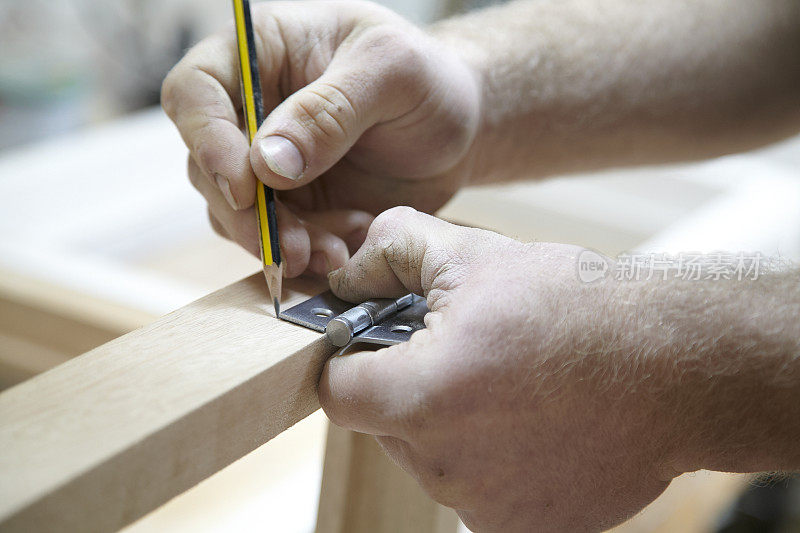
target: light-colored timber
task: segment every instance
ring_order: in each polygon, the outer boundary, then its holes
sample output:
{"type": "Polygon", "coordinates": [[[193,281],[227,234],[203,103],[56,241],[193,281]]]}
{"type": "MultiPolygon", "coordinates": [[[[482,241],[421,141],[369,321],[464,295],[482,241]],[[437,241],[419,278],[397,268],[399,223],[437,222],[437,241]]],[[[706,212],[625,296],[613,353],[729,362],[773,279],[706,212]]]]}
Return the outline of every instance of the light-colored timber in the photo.
{"type": "MultiPolygon", "coordinates": [[[[147,325],[0,393],[0,530],[5,531],[112,531],[128,524],[282,432],[318,408],[316,386],[323,364],[334,349],[320,334],[273,318],[261,272],[216,292],[147,325]]],[[[321,290],[320,285],[295,286],[284,306],[321,290]]]]}

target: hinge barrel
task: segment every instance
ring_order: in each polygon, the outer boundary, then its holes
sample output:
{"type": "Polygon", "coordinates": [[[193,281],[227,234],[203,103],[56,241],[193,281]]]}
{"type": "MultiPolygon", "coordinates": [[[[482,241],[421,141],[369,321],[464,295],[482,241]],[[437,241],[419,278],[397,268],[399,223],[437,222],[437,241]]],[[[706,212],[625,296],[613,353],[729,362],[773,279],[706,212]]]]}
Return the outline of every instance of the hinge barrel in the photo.
{"type": "Polygon", "coordinates": [[[368,300],[340,314],[329,321],[325,330],[327,337],[335,346],[342,347],[348,345],[355,335],[393,315],[412,304],[414,300],[414,294],[408,294],[398,299],[391,299],[385,298],[368,300]]]}

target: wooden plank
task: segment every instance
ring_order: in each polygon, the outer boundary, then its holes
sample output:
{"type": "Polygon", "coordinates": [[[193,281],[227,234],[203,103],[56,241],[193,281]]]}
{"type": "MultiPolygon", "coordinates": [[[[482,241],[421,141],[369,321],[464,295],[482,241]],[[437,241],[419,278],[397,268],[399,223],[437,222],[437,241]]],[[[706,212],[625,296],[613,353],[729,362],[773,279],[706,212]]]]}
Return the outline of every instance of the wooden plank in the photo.
{"type": "MultiPolygon", "coordinates": [[[[320,334],[276,319],[267,314],[270,307],[263,278],[259,273],[199,300],[148,325],[93,350],[0,394],[0,528],[4,531],[111,531],[128,524],[277,435],[318,408],[316,385],[322,365],[333,349],[320,334]]],[[[295,286],[284,305],[321,290],[320,285],[295,286]]]]}
{"type": "Polygon", "coordinates": [[[353,432],[329,424],[325,459],[316,533],[456,533],[458,526],[458,518],[454,511],[438,504],[427,496],[414,479],[399,468],[389,459],[372,436],[353,432]]]}
{"type": "MultiPolygon", "coordinates": [[[[42,313],[63,318],[71,322],[89,325],[105,334],[110,333],[115,337],[154,321],[157,317],[150,313],[130,308],[84,292],[74,290],[38,277],[24,275],[10,269],[2,268],[0,272],[0,298],[30,308],[35,309],[42,313]]],[[[40,327],[33,333],[39,337],[47,337],[46,332],[40,327]]],[[[63,327],[55,341],[61,347],[65,341],[60,339],[63,327]]],[[[68,349],[81,348],[86,344],[69,344],[68,349]]],[[[98,343],[79,351],[82,353],[102,343],[98,343]]]]}
{"type": "Polygon", "coordinates": [[[0,389],[5,389],[114,339],[158,318],[147,313],[130,309],[104,300],[6,269],[0,269],[0,389]]]}
{"type": "MultiPolygon", "coordinates": [[[[69,314],[63,314],[51,308],[30,304],[26,302],[6,298],[0,295],[0,329],[9,336],[21,339],[28,339],[54,351],[64,353],[67,358],[82,354],[129,331],[112,329],[82,319],[69,314]]],[[[40,371],[47,370],[43,367],[40,371]]]]}
{"type": "Polygon", "coordinates": [[[113,339],[127,332],[113,330],[70,315],[64,315],[49,307],[5,297],[0,292],[0,388],[4,389],[29,378],[113,339]]]}
{"type": "Polygon", "coordinates": [[[145,516],[122,529],[120,533],[175,533],[180,532],[203,533],[240,532],[312,533],[315,524],[328,420],[320,409],[250,453],[184,492],[145,516]]]}

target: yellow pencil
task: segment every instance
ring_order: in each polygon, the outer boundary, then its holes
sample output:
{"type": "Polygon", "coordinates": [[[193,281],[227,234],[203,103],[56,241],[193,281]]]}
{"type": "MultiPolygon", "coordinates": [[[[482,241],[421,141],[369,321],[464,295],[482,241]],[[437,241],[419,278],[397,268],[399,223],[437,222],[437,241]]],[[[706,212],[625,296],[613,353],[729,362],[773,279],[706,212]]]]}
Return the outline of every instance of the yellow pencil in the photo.
{"type": "MultiPolygon", "coordinates": [[[[251,145],[258,128],[264,120],[264,113],[249,0],[233,0],[235,24],[238,46],[244,116],[248,138],[251,145]]],[[[274,195],[273,190],[259,181],[257,185],[256,209],[262,264],[270,295],[273,301],[276,317],[280,315],[280,302],[282,285],[283,267],[280,254],[274,195]]]]}

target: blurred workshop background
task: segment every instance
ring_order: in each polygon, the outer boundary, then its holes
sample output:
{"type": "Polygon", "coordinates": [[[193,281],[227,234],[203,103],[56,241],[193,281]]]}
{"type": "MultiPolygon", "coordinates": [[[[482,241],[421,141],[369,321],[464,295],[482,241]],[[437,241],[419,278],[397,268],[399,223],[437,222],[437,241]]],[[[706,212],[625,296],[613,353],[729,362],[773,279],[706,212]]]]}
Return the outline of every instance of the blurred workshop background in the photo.
{"type": "MultiPolygon", "coordinates": [[[[210,231],[203,201],[185,179],[185,148],[158,106],[160,84],[166,72],[195,41],[228,23],[231,8],[229,0],[0,0],[0,391],[259,269],[257,261],[210,231]]],[[[697,164],[620,170],[462,192],[439,213],[452,221],[489,228],[522,239],[576,243],[612,255],[625,251],[709,252],[716,250],[759,252],[797,261],[800,257],[800,136],[761,150],[697,164]]],[[[281,436],[127,528],[131,531],[207,531],[259,529],[267,516],[275,531],[313,531],[325,434],[325,417],[318,412],[281,436]]],[[[618,531],[740,532],[738,531],[800,531],[800,491],[795,480],[753,484],[751,477],[701,472],[679,478],[662,498],[618,531]]],[[[461,0],[387,0],[380,2],[421,24],[492,2],[461,0]]]]}
{"type": "MultiPolygon", "coordinates": [[[[119,0],[112,2],[93,0],[1,0],[0,5],[0,129],[0,148],[7,148],[123,115],[158,103],[160,84],[169,68],[180,58],[185,50],[203,36],[221,28],[230,17],[230,6],[223,0],[119,0]]],[[[417,22],[424,23],[453,12],[461,11],[493,2],[476,0],[468,1],[387,0],[381,3],[417,22]]]]}

